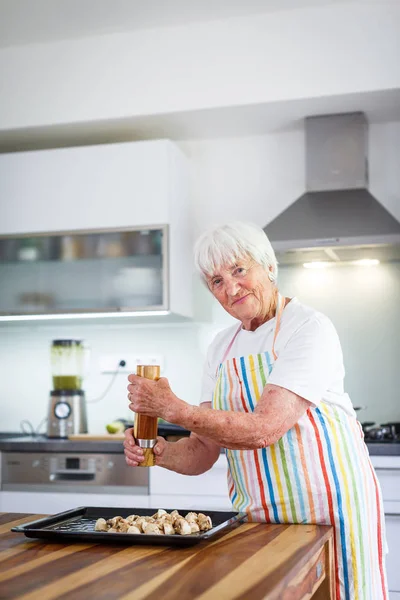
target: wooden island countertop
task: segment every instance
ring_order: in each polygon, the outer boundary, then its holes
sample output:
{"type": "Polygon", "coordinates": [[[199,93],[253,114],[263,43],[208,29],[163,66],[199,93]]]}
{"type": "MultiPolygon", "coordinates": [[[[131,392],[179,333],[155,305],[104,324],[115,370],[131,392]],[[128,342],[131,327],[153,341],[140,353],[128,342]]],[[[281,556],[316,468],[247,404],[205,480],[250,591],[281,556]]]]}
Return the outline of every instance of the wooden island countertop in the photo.
{"type": "Polygon", "coordinates": [[[54,599],[73,600],[110,599],[137,600],[213,600],[248,599],[289,600],[310,599],[327,600],[335,598],[332,554],[333,528],[328,526],[243,523],[212,542],[205,542],[189,547],[178,547],[81,543],[57,543],[27,538],[21,533],[10,532],[11,527],[38,519],[44,515],[0,513],[0,599],[47,600],[54,599]]]}

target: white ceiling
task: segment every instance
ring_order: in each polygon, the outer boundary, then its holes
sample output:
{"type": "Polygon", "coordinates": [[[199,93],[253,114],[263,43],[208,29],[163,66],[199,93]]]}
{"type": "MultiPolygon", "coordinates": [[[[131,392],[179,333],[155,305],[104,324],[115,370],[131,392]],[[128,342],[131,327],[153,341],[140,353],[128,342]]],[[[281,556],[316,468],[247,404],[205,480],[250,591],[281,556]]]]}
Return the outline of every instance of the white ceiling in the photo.
{"type": "Polygon", "coordinates": [[[322,6],[345,3],[360,4],[379,3],[383,0],[0,0],[0,46],[9,46],[85,37],[132,30],[182,25],[186,23],[201,22],[273,11],[290,10],[312,6],[322,6]]]}

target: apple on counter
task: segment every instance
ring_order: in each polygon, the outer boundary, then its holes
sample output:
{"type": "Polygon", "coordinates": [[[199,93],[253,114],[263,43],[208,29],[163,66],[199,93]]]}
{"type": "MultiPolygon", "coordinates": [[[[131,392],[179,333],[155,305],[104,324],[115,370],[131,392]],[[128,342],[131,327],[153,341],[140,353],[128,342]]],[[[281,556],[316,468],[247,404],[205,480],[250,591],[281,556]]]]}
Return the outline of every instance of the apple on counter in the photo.
{"type": "Polygon", "coordinates": [[[124,419],[117,419],[106,425],[106,429],[108,433],[113,434],[122,433],[127,429],[134,426],[132,421],[128,421],[124,419]]]}

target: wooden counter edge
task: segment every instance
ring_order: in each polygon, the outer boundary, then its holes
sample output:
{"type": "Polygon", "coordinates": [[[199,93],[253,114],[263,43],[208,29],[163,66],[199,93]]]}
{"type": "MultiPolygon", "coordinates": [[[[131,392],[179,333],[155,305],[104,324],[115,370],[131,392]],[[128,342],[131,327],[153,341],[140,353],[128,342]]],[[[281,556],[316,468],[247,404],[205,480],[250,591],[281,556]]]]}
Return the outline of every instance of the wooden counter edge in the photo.
{"type": "Polygon", "coordinates": [[[313,542],[307,553],[289,569],[284,578],[281,579],[265,597],[265,600],[281,600],[297,598],[303,600],[335,600],[336,596],[336,590],[334,570],[333,538],[334,530],[331,525],[313,525],[321,529],[325,529],[325,533],[313,542]],[[302,590],[298,590],[301,586],[302,590]]]}

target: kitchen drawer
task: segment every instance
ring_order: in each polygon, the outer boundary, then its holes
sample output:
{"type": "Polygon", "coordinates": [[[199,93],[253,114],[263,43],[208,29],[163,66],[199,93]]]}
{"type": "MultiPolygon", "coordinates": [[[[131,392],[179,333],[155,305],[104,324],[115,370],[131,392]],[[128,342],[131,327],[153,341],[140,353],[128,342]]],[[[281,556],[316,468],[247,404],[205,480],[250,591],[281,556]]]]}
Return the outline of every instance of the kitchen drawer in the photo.
{"type": "Polygon", "coordinates": [[[168,494],[166,494],[157,494],[151,495],[149,505],[154,508],[173,509],[179,507],[183,509],[190,510],[204,511],[209,510],[221,510],[232,511],[232,505],[227,494],[224,496],[207,496],[168,494]]]}
{"type": "Polygon", "coordinates": [[[15,512],[45,514],[53,514],[81,506],[130,507],[128,506],[145,508],[149,507],[149,495],[120,495],[116,494],[76,493],[28,492],[24,492],[2,491],[0,498],[0,512],[15,512]]]}
{"type": "Polygon", "coordinates": [[[389,552],[386,557],[386,565],[387,569],[388,585],[390,592],[396,592],[400,595],[400,572],[399,567],[400,545],[400,515],[385,515],[386,533],[389,552]]]}
{"type": "Polygon", "coordinates": [[[390,502],[396,502],[400,503],[400,469],[391,467],[383,468],[379,468],[381,467],[375,469],[381,488],[383,500],[385,503],[390,502]]]}

